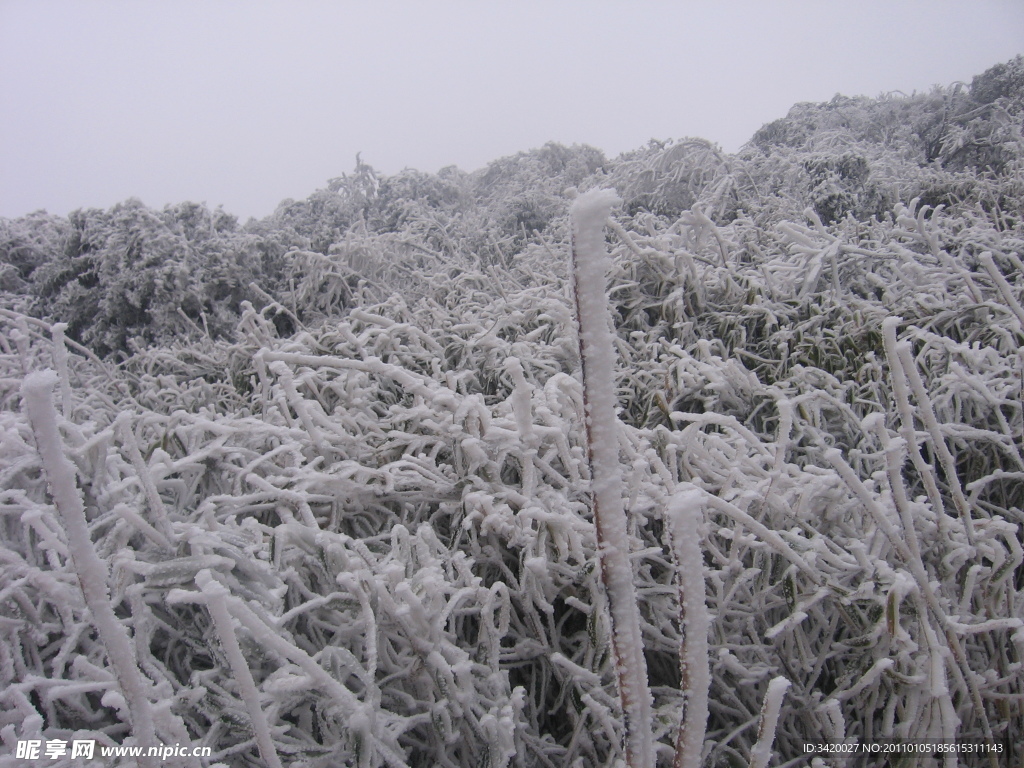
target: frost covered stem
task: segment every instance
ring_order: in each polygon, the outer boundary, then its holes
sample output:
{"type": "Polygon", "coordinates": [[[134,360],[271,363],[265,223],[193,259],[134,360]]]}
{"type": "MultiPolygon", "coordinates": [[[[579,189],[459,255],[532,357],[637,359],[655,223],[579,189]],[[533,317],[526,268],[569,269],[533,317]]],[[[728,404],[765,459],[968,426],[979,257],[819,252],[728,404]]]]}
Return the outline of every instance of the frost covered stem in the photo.
{"type": "Polygon", "coordinates": [[[676,740],[675,768],[700,768],[703,745],[709,711],[708,697],[711,679],[710,673],[708,632],[710,623],[706,605],[703,557],[700,546],[700,533],[699,526],[702,515],[704,491],[689,483],[683,483],[669,501],[666,518],[669,525],[671,543],[679,574],[680,590],[680,624],[683,636],[680,653],[681,687],[686,698],[676,740]]]}
{"type": "Polygon", "coordinates": [[[782,701],[790,685],[790,681],[783,677],[777,676],[770,681],[761,709],[757,740],[751,751],[751,756],[749,768],[766,768],[771,756],[771,748],[775,738],[782,701]]]}
{"type": "Polygon", "coordinates": [[[612,641],[611,646],[624,720],[626,764],[631,768],[653,768],[655,759],[652,735],[652,705],[643,648],[640,617],[629,554],[629,545],[619,460],[619,425],[616,414],[613,341],[606,286],[609,261],[605,247],[603,229],[612,207],[621,201],[612,190],[593,190],[578,197],[571,209],[572,231],[571,268],[578,324],[584,393],[586,439],[592,482],[593,512],[598,540],[602,583],[608,600],[612,641]]]}
{"type": "Polygon", "coordinates": [[[205,596],[207,607],[213,619],[221,645],[232,669],[238,688],[248,712],[261,758],[269,768],[282,768],[282,764],[275,748],[268,721],[260,703],[259,693],[234,631],[233,621],[227,606],[227,589],[215,580],[208,569],[202,569],[194,579],[205,596]]]}
{"type": "MultiPolygon", "coordinates": [[[[113,610],[109,597],[106,567],[94,548],[87,522],[82,497],[77,485],[74,466],[64,455],[52,399],[54,386],[58,383],[58,375],[49,369],[29,374],[25,379],[21,389],[23,401],[43,464],[54,503],[62,519],[66,531],[68,546],[84,597],[126,702],[130,720],[137,743],[145,747],[154,745],[156,741],[147,683],[139,670],[128,634],[113,610]]],[[[149,759],[140,758],[140,764],[149,764],[149,759]]]]}

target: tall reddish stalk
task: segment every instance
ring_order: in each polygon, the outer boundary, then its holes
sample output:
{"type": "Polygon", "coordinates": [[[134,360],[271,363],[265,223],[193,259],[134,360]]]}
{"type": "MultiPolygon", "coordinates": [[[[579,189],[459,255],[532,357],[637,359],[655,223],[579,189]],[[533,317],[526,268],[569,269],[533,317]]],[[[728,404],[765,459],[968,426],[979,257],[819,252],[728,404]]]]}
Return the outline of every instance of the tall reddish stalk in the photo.
{"type": "Polygon", "coordinates": [[[652,704],[643,649],[640,615],[633,578],[619,458],[619,436],[614,379],[614,350],[606,284],[609,261],[602,233],[612,207],[621,201],[612,190],[594,190],[580,196],[572,205],[572,276],[578,322],[583,381],[587,446],[592,482],[593,511],[599,549],[601,579],[609,607],[613,658],[624,721],[625,762],[629,768],[652,768],[656,762],[652,734],[652,704]]]}

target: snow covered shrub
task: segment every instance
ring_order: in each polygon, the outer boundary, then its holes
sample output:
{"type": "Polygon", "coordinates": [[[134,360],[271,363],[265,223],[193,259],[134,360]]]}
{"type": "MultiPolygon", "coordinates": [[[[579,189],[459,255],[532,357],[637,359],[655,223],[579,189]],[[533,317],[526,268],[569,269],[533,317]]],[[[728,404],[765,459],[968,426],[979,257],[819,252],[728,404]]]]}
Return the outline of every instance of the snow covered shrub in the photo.
{"type": "Polygon", "coordinates": [[[971,99],[979,105],[1001,103],[1009,112],[1014,113],[1024,110],[1024,55],[1019,55],[1005,63],[996,64],[985,72],[972,78],[969,91],[971,99]]]}
{"type": "Polygon", "coordinates": [[[367,216],[367,225],[372,231],[387,232],[397,232],[429,222],[435,225],[423,233],[423,244],[440,251],[444,250],[444,226],[453,215],[470,204],[468,175],[453,166],[434,175],[406,169],[395,175],[382,178],[371,208],[367,216]]]}
{"type": "Polygon", "coordinates": [[[25,293],[29,290],[31,277],[35,269],[52,259],[62,250],[68,227],[67,219],[39,211],[14,220],[0,219],[0,290],[25,293]]]}
{"type": "Polygon", "coordinates": [[[126,352],[134,338],[143,345],[193,331],[222,336],[234,327],[240,302],[252,296],[248,283],[262,277],[261,266],[248,237],[236,234],[234,218],[190,203],[155,211],[134,199],[105,210],[74,211],[69,217],[70,226],[60,241],[61,250],[31,273],[37,314],[67,322],[69,336],[103,355],[126,352]]]}
{"type": "Polygon", "coordinates": [[[709,208],[714,216],[727,212],[729,207],[722,193],[727,191],[731,172],[729,161],[716,146],[704,140],[691,138],[676,142],[653,141],[646,147],[623,155],[614,166],[610,175],[612,184],[625,201],[627,211],[634,214],[643,211],[674,218],[704,198],[709,188],[717,193],[709,208]]]}
{"type": "Polygon", "coordinates": [[[472,216],[459,224],[469,248],[488,261],[508,267],[513,257],[539,234],[560,237],[560,233],[548,231],[566,215],[570,199],[565,192],[582,184],[595,175],[602,175],[607,162],[600,150],[584,145],[564,146],[553,141],[540,148],[495,161],[469,177],[470,187],[477,202],[472,216]]]}
{"type": "Polygon", "coordinates": [[[838,154],[813,157],[804,162],[804,166],[810,177],[812,206],[819,217],[826,222],[835,222],[849,214],[858,219],[865,219],[879,215],[891,207],[877,188],[868,184],[870,172],[867,160],[862,156],[851,153],[838,154]]]}
{"type": "Polygon", "coordinates": [[[998,219],[1007,213],[1012,217],[1022,204],[1021,160],[1024,146],[1021,135],[1024,95],[1019,83],[1020,57],[978,76],[970,89],[957,85],[915,95],[890,94],[877,99],[837,97],[825,104],[797,104],[786,117],[763,126],[741,152],[746,173],[739,175],[739,206],[765,226],[770,225],[772,210],[791,200],[798,206],[777,211],[784,218],[796,218],[809,202],[826,222],[849,211],[859,220],[881,215],[897,201],[919,198],[932,207],[942,204],[964,212],[979,204],[998,219]],[[862,191],[839,171],[823,188],[811,167],[810,198],[792,186],[807,182],[793,165],[813,165],[851,153],[867,159],[870,179],[862,191]]]}

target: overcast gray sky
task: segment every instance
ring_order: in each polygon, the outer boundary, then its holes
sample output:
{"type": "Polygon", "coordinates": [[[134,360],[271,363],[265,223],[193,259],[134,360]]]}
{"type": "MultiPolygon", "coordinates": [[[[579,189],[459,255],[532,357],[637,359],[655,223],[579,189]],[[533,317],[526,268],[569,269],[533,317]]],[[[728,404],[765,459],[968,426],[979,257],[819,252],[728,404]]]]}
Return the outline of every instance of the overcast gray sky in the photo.
{"type": "Polygon", "coordinates": [[[494,159],[550,141],[592,144],[612,157],[656,138],[704,137],[734,152],[764,123],[783,116],[793,103],[898,90],[908,93],[969,78],[1024,51],[1024,4],[1018,0],[894,0],[717,2],[624,0],[475,2],[448,0],[338,2],[239,0],[0,0],[0,216],[13,217],[42,208],[62,214],[79,207],[105,207],[135,195],[154,208],[182,200],[203,201],[244,217],[268,215],[284,197],[301,198],[354,167],[356,153],[384,174],[410,167],[431,172],[452,164],[471,172],[494,159]]]}

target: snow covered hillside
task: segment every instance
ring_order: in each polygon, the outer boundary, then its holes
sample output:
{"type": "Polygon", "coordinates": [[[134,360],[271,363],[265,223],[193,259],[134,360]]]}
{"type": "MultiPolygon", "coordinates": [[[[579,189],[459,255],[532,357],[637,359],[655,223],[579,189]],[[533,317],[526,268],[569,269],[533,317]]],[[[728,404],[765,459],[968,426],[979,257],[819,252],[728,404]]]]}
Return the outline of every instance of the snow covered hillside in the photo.
{"type": "MultiPolygon", "coordinates": [[[[959,757],[963,765],[1019,765],[1024,750],[1024,57],[929,94],[797,105],[733,156],[700,139],[654,143],[613,160],[590,147],[550,145],[467,172],[377,174],[365,163],[302,201],[286,201],[267,219],[245,223],[192,202],[153,211],[141,203],[0,221],[0,767],[34,765],[16,751],[23,742],[210,746],[211,757],[138,760],[138,765],[498,767],[656,765],[808,765],[805,743],[958,739],[992,751],[959,757]],[[583,345],[609,342],[613,353],[593,362],[619,412],[587,436],[594,395],[585,393],[570,261],[573,199],[592,188],[621,199],[589,248],[609,251],[606,305],[593,318],[583,345]],[[600,494],[626,517],[610,553],[593,511],[600,494]],[[706,730],[694,724],[708,675],[706,730]]],[[[136,765],[135,758],[82,759],[69,753],[41,760],[50,766],[136,765]]]]}

